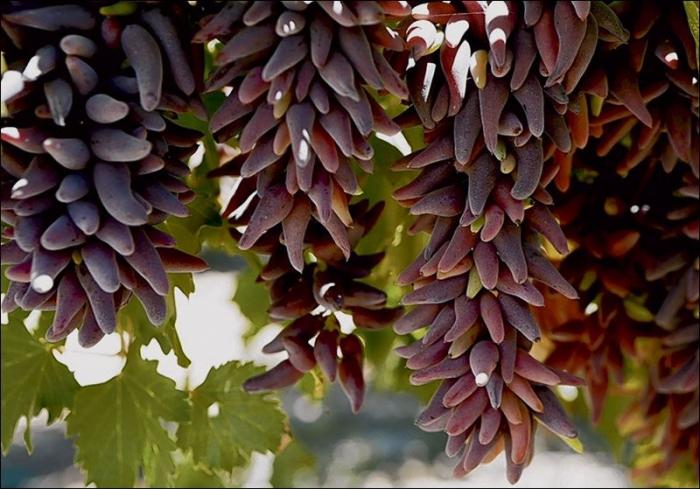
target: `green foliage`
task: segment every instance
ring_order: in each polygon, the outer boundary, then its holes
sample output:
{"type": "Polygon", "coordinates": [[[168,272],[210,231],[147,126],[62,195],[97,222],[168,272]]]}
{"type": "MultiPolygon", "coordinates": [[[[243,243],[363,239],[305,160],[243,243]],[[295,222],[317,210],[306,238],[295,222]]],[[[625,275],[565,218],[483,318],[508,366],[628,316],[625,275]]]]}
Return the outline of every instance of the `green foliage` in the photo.
{"type": "Polygon", "coordinates": [[[194,463],[190,456],[178,465],[176,474],[173,485],[179,488],[196,488],[200,487],[215,488],[222,488],[227,486],[219,475],[203,466],[199,466],[194,463]]]}
{"type": "Polygon", "coordinates": [[[123,371],[113,379],[103,384],[85,387],[76,395],[73,410],[67,420],[68,435],[76,438],[77,460],[87,472],[87,482],[94,482],[100,486],[133,486],[139,468],[143,466],[147,481],[158,483],[167,482],[170,473],[174,471],[172,453],[176,447],[167,430],[161,425],[161,421],[183,422],[187,419],[188,409],[185,393],[176,390],[172,381],[156,373],[156,363],[142,360],[135,349],[129,354],[127,363],[123,371]]]}
{"type": "Polygon", "coordinates": [[[700,42],[699,38],[700,34],[700,2],[696,1],[684,1],[684,6],[686,13],[690,30],[694,38],[696,46],[696,59],[700,59],[700,42]]]}
{"type": "Polygon", "coordinates": [[[236,288],[233,300],[239,307],[242,313],[251,323],[246,333],[246,337],[252,336],[269,323],[267,311],[270,304],[269,295],[268,291],[262,283],[256,281],[259,271],[250,266],[236,275],[236,288]]]}
{"type": "MultiPolygon", "coordinates": [[[[78,388],[78,384],[66,367],[55,358],[52,346],[32,335],[24,326],[24,312],[10,315],[9,324],[2,326],[0,330],[1,343],[2,407],[2,449],[5,454],[10,446],[19,419],[25,416],[28,422],[43,409],[47,410],[49,424],[60,418],[64,409],[70,409],[73,403],[73,398],[78,388]]],[[[24,438],[27,449],[32,450],[29,422],[24,432],[24,438]]]]}
{"type": "MultiPolygon", "coordinates": [[[[175,327],[176,313],[174,295],[174,287],[172,287],[166,299],[167,309],[167,316],[163,325],[157,327],[151,324],[140,302],[132,300],[120,311],[118,319],[122,330],[131,333],[135,345],[148,345],[153,338],[159,345],[162,351],[167,354],[171,351],[176,355],[178,365],[185,368],[191,363],[183,349],[175,327]]],[[[188,297],[195,288],[189,275],[183,282],[189,281],[189,287],[182,290],[188,297]]]]}
{"type": "Polygon", "coordinates": [[[312,471],[315,467],[315,460],[312,454],[298,441],[291,441],[275,458],[273,465],[273,472],[270,481],[273,487],[293,487],[295,479],[300,472],[305,471],[312,471]]]}
{"type": "Polygon", "coordinates": [[[181,424],[178,430],[178,446],[184,450],[191,450],[195,461],[206,465],[211,468],[229,471],[246,464],[253,452],[275,451],[280,445],[282,433],[286,425],[285,416],[278,401],[271,395],[248,395],[240,387],[245,380],[262,371],[251,364],[242,364],[231,362],[210,372],[204,383],[190,393],[191,407],[187,421],[181,424]]]}

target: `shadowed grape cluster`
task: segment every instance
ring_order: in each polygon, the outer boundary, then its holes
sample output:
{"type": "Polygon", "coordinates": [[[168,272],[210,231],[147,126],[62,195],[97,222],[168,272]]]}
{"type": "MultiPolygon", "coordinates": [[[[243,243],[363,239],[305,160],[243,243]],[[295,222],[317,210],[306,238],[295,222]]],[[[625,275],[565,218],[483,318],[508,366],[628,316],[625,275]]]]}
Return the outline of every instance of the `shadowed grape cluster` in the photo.
{"type": "Polygon", "coordinates": [[[170,215],[188,216],[187,204],[195,196],[183,181],[190,169],[182,161],[194,152],[200,134],[169,122],[163,114],[188,110],[187,98],[195,91],[195,77],[172,16],[184,14],[184,4],[149,5],[127,17],[101,17],[95,5],[40,6],[28,10],[22,2],[9,2],[2,7],[3,52],[9,68],[2,77],[2,221],[8,225],[3,228],[2,260],[10,283],[2,309],[55,310],[53,322],[46,334],[48,341],[60,341],[78,327],[80,344],[91,346],[116,329],[117,313],[134,294],[143,305],[151,323],[160,324],[166,319],[167,272],[200,271],[207,267],[202,260],[174,248],[174,239],[156,227],[170,215]]]}
{"type": "Polygon", "coordinates": [[[695,46],[681,4],[669,4],[667,9],[654,2],[643,2],[639,9],[623,2],[612,7],[620,19],[624,42],[608,38],[606,49],[601,49],[590,70],[598,81],[598,88],[591,95],[592,116],[588,121],[590,136],[597,141],[573,157],[574,167],[585,170],[592,178],[574,185],[555,213],[578,249],[562,261],[562,272],[572,283],[577,284],[583,299],[580,305],[545,295],[547,307],[538,314],[555,345],[547,364],[583,372],[589,385],[595,421],[602,415],[604,399],[626,380],[623,367],[627,358],[644,367],[651,381],[619,421],[620,429],[645,447],[647,457],[655,452],[661,460],[634,469],[633,476],[652,482],[682,462],[689,462],[697,468],[700,427],[698,420],[699,347],[698,294],[700,277],[698,256],[699,140],[697,65],[695,46]],[[642,347],[635,340],[647,338],[642,347]]]}
{"type": "Polygon", "coordinates": [[[696,464],[698,453],[698,334],[700,330],[695,312],[698,307],[698,268],[685,266],[694,256],[697,264],[697,247],[668,216],[673,215],[682,199],[674,195],[676,186],[683,181],[684,165],[666,176],[661,164],[648,159],[623,178],[616,174],[614,164],[627,150],[619,145],[607,158],[595,165],[599,173],[592,182],[575,182],[569,195],[562,198],[557,214],[567,234],[578,248],[561,263],[562,274],[579,288],[581,302],[574,302],[544,292],[546,307],[536,312],[548,339],[554,344],[546,364],[583,374],[587,381],[594,421],[599,420],[609,395],[634,396],[635,400],[618,420],[620,431],[664,455],[660,461],[634,470],[632,476],[651,481],[685,460],[696,464]],[[650,382],[631,394],[627,385],[629,371],[624,368],[631,361],[643,368],[650,382]]]}
{"type": "Polygon", "coordinates": [[[553,347],[547,361],[548,365],[582,374],[587,381],[594,422],[601,418],[609,395],[634,396],[635,400],[617,421],[621,432],[662,456],[660,461],[633,470],[633,476],[643,481],[655,480],[680,463],[689,462],[697,466],[699,430],[698,417],[698,367],[699,351],[697,242],[686,234],[687,223],[677,224],[672,218],[688,199],[675,191],[688,172],[688,166],[679,166],[668,176],[658,160],[646,159],[624,179],[615,173],[615,164],[627,149],[620,145],[596,166],[599,173],[592,182],[575,182],[568,195],[562,198],[556,214],[568,235],[578,248],[561,263],[562,274],[580,290],[581,302],[575,302],[543,291],[546,307],[537,311],[538,319],[553,347]],[[627,373],[625,366],[631,361],[642,367],[650,383],[630,394],[627,373]]]}
{"type": "MultiPolygon", "coordinates": [[[[363,344],[354,333],[343,334],[334,312],[350,314],[356,327],[371,330],[387,327],[402,315],[402,308],[386,308],[386,293],[358,280],[368,276],[385,254],[359,255],[353,251],[347,261],[343,252],[324,231],[321,223],[311,223],[307,234],[311,251],[318,261],[306,265],[300,275],[287,260],[287,250],[278,240],[283,231],[276,227],[271,234],[276,238],[264,245],[260,239],[253,248],[258,252],[271,254],[259,277],[269,286],[272,303],[268,311],[270,318],[279,321],[293,320],[274,339],[263,348],[264,353],[286,352],[289,358],[267,372],[247,381],[244,388],[250,392],[286,387],[293,384],[317,365],[331,383],[339,376],[340,383],[350,402],[353,412],[358,412],[363,401],[365,386],[362,369],[363,363],[363,344]],[[343,356],[338,359],[338,348],[343,356]]],[[[378,204],[370,208],[367,199],[349,206],[354,223],[349,232],[351,249],[373,228],[384,205],[378,204]]]]}
{"type": "Polygon", "coordinates": [[[411,231],[426,231],[432,236],[425,250],[399,278],[399,284],[413,284],[415,290],[404,297],[404,303],[417,305],[393,326],[397,333],[404,334],[429,326],[423,338],[398,350],[414,373],[410,379],[417,384],[443,380],[432,401],[416,422],[426,430],[448,432],[447,455],[460,458],[454,473],[460,477],[505,449],[509,481],[515,482],[532,457],[535,418],[558,435],[573,439],[577,434],[549,386],[561,384],[580,385],[581,380],[563,371],[543,366],[527,353],[541,333],[528,307],[545,305],[533,279],[574,300],[578,297],[576,290],[564,279],[544,253],[542,236],[560,253],[568,253],[568,242],[549,208],[554,202],[546,187],[561,170],[557,153],[568,154],[577,143],[569,114],[585,111],[577,88],[597,48],[599,29],[606,29],[607,8],[586,2],[488,2],[442,2],[420,4],[413,8],[414,21],[405,27],[411,58],[407,79],[413,105],[396,119],[405,127],[419,122],[426,130],[426,148],[397,162],[395,170],[420,170],[420,174],[410,183],[393,194],[416,218],[411,231]]]}

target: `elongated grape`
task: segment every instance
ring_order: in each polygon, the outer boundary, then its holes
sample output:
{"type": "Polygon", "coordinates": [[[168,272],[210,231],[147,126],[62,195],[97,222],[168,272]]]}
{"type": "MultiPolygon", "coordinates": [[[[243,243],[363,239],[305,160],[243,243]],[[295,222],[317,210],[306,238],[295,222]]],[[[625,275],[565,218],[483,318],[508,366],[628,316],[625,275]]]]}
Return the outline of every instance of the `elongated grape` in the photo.
{"type": "Polygon", "coordinates": [[[169,286],[166,274],[159,256],[155,249],[143,230],[139,228],[135,228],[131,230],[134,243],[134,251],[130,254],[124,257],[128,264],[145,279],[155,292],[162,296],[168,295],[169,286]]]}
{"type": "MultiPolygon", "coordinates": [[[[505,334],[503,319],[498,301],[496,299],[492,294],[486,293],[481,295],[479,303],[481,315],[481,317],[488,330],[492,340],[499,345],[503,341],[505,334]]],[[[485,385],[485,381],[484,383],[479,385],[485,385]]]]}
{"type": "Polygon", "coordinates": [[[106,334],[112,333],[116,327],[116,316],[115,311],[114,296],[102,290],[89,273],[78,269],[77,272],[78,279],[86,295],[100,329],[106,334]]]}
{"type": "Polygon", "coordinates": [[[175,83],[185,95],[191,95],[195,88],[194,76],[187,58],[174,26],[170,18],[157,9],[147,10],[143,15],[143,19],[154,32],[164,50],[168,60],[175,83]]]}
{"type": "Polygon", "coordinates": [[[91,239],[81,250],[81,255],[88,270],[101,289],[110,293],[116,292],[120,285],[116,259],[114,252],[109,246],[96,239],[91,239]]]}
{"type": "Polygon", "coordinates": [[[515,361],[515,372],[522,377],[531,381],[534,382],[546,385],[558,385],[561,381],[558,375],[534,359],[528,354],[518,348],[515,361]]]}
{"type": "Polygon", "coordinates": [[[87,195],[90,190],[89,182],[86,177],[78,173],[72,173],[65,176],[56,190],[55,197],[59,202],[68,203],[78,200],[87,195]]]}
{"type": "Polygon", "coordinates": [[[89,118],[98,123],[107,124],[115,122],[124,118],[129,113],[129,106],[125,103],[115,99],[108,95],[104,94],[95,94],[88,99],[85,106],[86,112],[89,118]]]}
{"type": "Polygon", "coordinates": [[[67,250],[52,251],[39,249],[32,254],[31,271],[31,286],[37,293],[44,294],[52,289],[56,278],[62,270],[66,268],[71,258],[71,252],[67,250]]]}
{"type": "Polygon", "coordinates": [[[134,23],[125,27],[121,35],[121,43],[128,60],[135,72],[139,88],[140,103],[144,110],[149,111],[154,110],[160,103],[163,77],[163,66],[160,49],[157,43],[149,33],[142,27],[134,23]]]}
{"type": "Polygon", "coordinates": [[[85,348],[90,348],[96,344],[104,337],[104,333],[100,328],[96,320],[91,308],[87,308],[85,315],[85,319],[83,324],[80,328],[78,334],[78,341],[81,346],[85,348]]]}
{"type": "Polygon", "coordinates": [[[285,187],[277,185],[269,188],[266,193],[264,198],[256,208],[245,232],[239,241],[239,246],[243,249],[248,249],[269,229],[282,221],[288,215],[292,208],[293,204],[293,199],[286,191],[285,187]]]}
{"type": "Polygon", "coordinates": [[[274,27],[270,24],[265,24],[244,29],[239,32],[230,39],[223,47],[219,53],[216,60],[218,64],[223,65],[265,50],[274,45],[275,38],[274,33],[274,27]]]}
{"type": "Polygon", "coordinates": [[[272,369],[262,374],[247,380],[244,384],[243,388],[248,392],[257,392],[283,388],[295,384],[304,374],[293,367],[289,360],[285,360],[272,369]]]}
{"type": "Polygon", "coordinates": [[[59,44],[62,51],[68,55],[73,55],[88,58],[92,57],[97,51],[97,46],[90,38],[76,34],[71,34],[63,37],[59,44]]]}
{"type": "Polygon", "coordinates": [[[62,215],[57,219],[45,230],[41,236],[41,245],[48,250],[60,250],[81,244],[85,242],[85,235],[76,227],[71,218],[67,215],[62,215]]]}
{"type": "Polygon", "coordinates": [[[122,223],[130,226],[145,224],[147,220],[146,208],[133,196],[130,188],[131,182],[129,171],[126,165],[122,163],[109,163],[99,162],[94,166],[93,180],[101,202],[113,217],[122,223]]]}
{"type": "Polygon", "coordinates": [[[87,297],[74,273],[69,273],[64,275],[58,286],[57,295],[56,311],[52,325],[53,335],[60,336],[67,330],[73,318],[82,308],[87,301],[87,297]]]}
{"type": "Polygon", "coordinates": [[[118,129],[111,129],[103,128],[95,130],[91,133],[90,144],[92,150],[97,157],[108,162],[113,162],[136,161],[146,157],[151,152],[152,144],[148,141],[143,140],[118,129]]]}
{"type": "Polygon", "coordinates": [[[67,206],[68,214],[73,222],[84,234],[89,235],[95,234],[98,230],[100,223],[100,215],[98,207],[92,202],[85,200],[79,200],[69,203],[67,206]]]}
{"type": "Polygon", "coordinates": [[[32,159],[32,160],[20,179],[15,182],[12,186],[11,197],[15,199],[24,199],[42,194],[44,192],[55,187],[60,181],[60,175],[56,168],[47,160],[45,156],[38,156],[32,159]]]}
{"type": "Polygon", "coordinates": [[[82,140],[70,138],[63,139],[59,138],[48,138],[43,141],[43,148],[60,164],[70,170],[79,170],[84,168],[90,159],[90,151],[88,147],[82,140]]]}
{"type": "Polygon", "coordinates": [[[503,314],[506,320],[529,340],[534,341],[538,341],[540,337],[540,333],[539,328],[535,322],[526,306],[522,304],[517,300],[505,294],[503,294],[498,297],[503,314]]]}
{"type": "Polygon", "coordinates": [[[446,431],[450,436],[455,436],[465,431],[474,423],[478,420],[482,410],[485,408],[488,402],[488,397],[483,389],[477,389],[473,394],[454,409],[447,423],[446,431]]]}
{"type": "Polygon", "coordinates": [[[75,85],[79,93],[84,96],[87,95],[95,89],[99,82],[99,76],[95,70],[86,62],[77,56],[68,55],[65,60],[65,63],[72,81],[75,85]]]}
{"type": "Polygon", "coordinates": [[[25,86],[24,78],[20,72],[12,70],[7,70],[2,76],[0,99],[0,103],[4,103],[22,92],[25,86]]]}
{"type": "Polygon", "coordinates": [[[65,126],[67,118],[71,110],[73,102],[73,93],[70,84],[59,78],[54,80],[44,83],[44,91],[54,123],[59,126],[65,126]]]}
{"type": "Polygon", "coordinates": [[[331,382],[335,380],[337,373],[337,363],[336,354],[338,346],[338,333],[335,331],[322,331],[316,339],[313,350],[316,361],[327,378],[331,382]]]}
{"type": "Polygon", "coordinates": [[[92,28],[95,24],[95,19],[89,11],[80,5],[69,5],[62,5],[50,6],[23,10],[3,15],[7,20],[13,23],[46,31],[54,31],[67,28],[74,28],[82,30],[87,30],[92,28]]]}

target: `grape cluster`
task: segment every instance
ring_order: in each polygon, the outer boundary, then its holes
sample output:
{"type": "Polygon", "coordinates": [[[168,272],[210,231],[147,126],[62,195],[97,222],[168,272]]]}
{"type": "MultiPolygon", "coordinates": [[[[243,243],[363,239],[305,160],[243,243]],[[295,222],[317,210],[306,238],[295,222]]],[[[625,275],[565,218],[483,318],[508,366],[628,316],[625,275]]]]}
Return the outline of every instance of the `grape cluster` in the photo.
{"type": "Polygon", "coordinates": [[[539,316],[555,345],[547,364],[576,370],[587,377],[595,419],[600,417],[607,394],[624,381],[624,359],[632,359],[649,371],[650,383],[620,420],[621,427],[646,446],[658,450],[662,460],[634,470],[634,475],[653,481],[690,455],[690,462],[697,467],[700,430],[698,420],[700,329],[697,318],[700,265],[697,251],[700,154],[700,126],[698,116],[697,53],[681,4],[669,4],[667,9],[654,2],[644,2],[639,9],[623,2],[612,6],[620,19],[625,43],[614,42],[597,55],[591,69],[600,86],[593,100],[588,132],[596,142],[585,153],[573,155],[574,166],[596,172],[594,189],[585,183],[577,184],[556,212],[566,232],[580,247],[562,262],[562,271],[584,294],[581,306],[547,296],[548,307],[539,316]],[[594,305],[595,313],[581,309],[586,304],[594,305]],[[642,350],[635,340],[648,337],[642,350]],[[595,239],[601,232],[605,232],[605,240],[595,239]],[[605,74],[609,66],[616,67],[613,73],[605,74]]]}
{"type": "Polygon", "coordinates": [[[599,140],[596,145],[596,155],[604,156],[625,137],[632,139],[623,157],[617,164],[618,173],[625,174],[642,162],[658,158],[668,173],[679,160],[691,165],[692,172],[697,179],[700,171],[698,163],[698,87],[692,78],[697,76],[698,67],[694,41],[681,4],[673,4],[666,8],[657,2],[645,1],[641,9],[634,8],[633,4],[614,5],[623,25],[629,30],[629,40],[623,45],[614,45],[597,57],[591,71],[598,74],[602,88],[597,112],[590,120],[591,131],[599,140]],[[614,65],[615,71],[606,73],[606,68],[614,65]]]}
{"type": "Polygon", "coordinates": [[[623,178],[615,172],[615,164],[625,151],[621,146],[607,157],[585,169],[591,176],[590,180],[573,179],[569,193],[558,198],[559,204],[555,214],[575,250],[561,261],[560,270],[570,283],[575,284],[581,297],[577,302],[542,290],[546,306],[535,313],[547,339],[554,343],[546,364],[581,374],[585,377],[591,403],[593,421],[599,421],[609,391],[615,392],[625,382],[624,367],[626,357],[642,361],[643,353],[638,350],[637,340],[657,338],[664,332],[654,321],[653,310],[659,307],[666,292],[663,287],[653,283],[669,264],[658,261],[660,251],[666,253],[668,241],[657,238],[664,234],[666,205],[652,195],[673,191],[673,181],[667,178],[651,186],[661,169],[649,166],[650,172],[636,172],[623,178]]]}
{"type": "Polygon", "coordinates": [[[229,2],[201,22],[203,28],[192,38],[195,43],[216,39],[224,43],[214,60],[217,68],[206,84],[209,91],[231,85],[235,86],[210,121],[210,130],[221,142],[237,135],[240,154],[215,174],[241,176],[242,180],[224,212],[227,217],[252,196],[253,200],[242,220],[248,226],[238,242],[241,249],[249,249],[273,227],[282,221],[289,262],[300,273],[304,266],[303,250],[307,225],[311,218],[321,223],[348,260],[351,253],[349,237],[353,223],[348,207],[350,199],[361,192],[352,167],[356,165],[371,173],[373,150],[367,139],[374,128],[388,134],[396,134],[400,128],[390,120],[369,92],[367,86],[405,98],[408,94],[405,84],[384,57],[383,50],[403,50],[404,44],[398,35],[383,23],[386,19],[406,15],[409,11],[404,2],[393,1],[365,2],[229,2]]]}
{"type": "Polygon", "coordinates": [[[364,391],[361,341],[354,334],[340,335],[333,311],[350,313],[357,327],[374,328],[387,326],[401,314],[401,309],[385,309],[386,294],[356,280],[367,276],[384,255],[359,256],[351,250],[378,219],[381,207],[367,208],[367,201],[351,204],[352,197],[361,193],[353,167],[372,172],[373,149],[367,140],[374,129],[392,135],[400,130],[374,99],[368,87],[405,98],[408,94],[405,84],[386,59],[384,51],[404,51],[404,42],[384,21],[405,16],[411,11],[404,2],[229,2],[204,18],[192,41],[199,44],[215,39],[223,43],[215,57],[216,69],[207,82],[207,91],[234,86],[210,121],[210,129],[219,142],[235,137],[241,153],[212,172],[211,176],[240,176],[239,184],[223,212],[241,249],[251,249],[270,257],[259,278],[269,283],[273,302],[269,312],[272,319],[293,320],[264,351],[271,352],[286,350],[290,358],[263,375],[249,380],[245,388],[251,391],[289,386],[317,364],[329,380],[334,381],[337,371],[354,412],[360,408],[364,391]],[[305,264],[304,251],[308,249],[317,263],[305,264]],[[343,358],[337,363],[338,346],[343,358]]]}
{"type": "MultiPolygon", "coordinates": [[[[260,240],[254,247],[258,252],[271,254],[259,277],[269,286],[272,302],[268,312],[271,319],[282,321],[293,320],[262,350],[266,353],[286,352],[289,358],[267,372],[248,380],[243,387],[250,392],[286,387],[293,384],[317,365],[331,383],[339,376],[340,383],[350,402],[353,412],[359,411],[364,397],[365,386],[362,369],[363,363],[363,348],[361,340],[354,333],[342,334],[334,312],[350,314],[356,327],[371,330],[386,327],[398,319],[403,313],[402,308],[386,308],[386,293],[358,280],[368,276],[385,254],[359,255],[353,251],[347,261],[343,252],[324,231],[321,223],[315,222],[310,225],[307,235],[311,252],[319,261],[305,265],[302,273],[298,273],[288,261],[286,248],[278,241],[283,231],[278,228],[271,231],[276,240],[268,242],[264,250],[260,240]],[[342,354],[341,360],[337,358],[338,348],[342,354]]],[[[350,245],[353,249],[358,241],[371,230],[379,218],[383,205],[379,203],[370,208],[366,199],[348,207],[355,223],[350,231],[350,245]]]]}
{"type": "Polygon", "coordinates": [[[195,91],[195,74],[179,36],[184,32],[172,19],[184,13],[185,3],[151,4],[129,16],[101,17],[96,5],[56,5],[27,9],[23,2],[4,3],[2,25],[3,51],[8,67],[2,78],[2,209],[3,231],[2,255],[10,285],[2,309],[55,310],[54,320],[45,337],[58,342],[78,327],[80,344],[91,346],[116,329],[116,314],[134,294],[142,303],[150,321],[158,325],[166,319],[167,272],[201,271],[207,267],[202,260],[174,248],[174,239],[156,227],[170,215],[188,216],[187,203],[195,196],[183,181],[190,169],[182,161],[194,152],[200,133],[177,126],[163,116],[168,113],[189,110],[188,98],[195,91]]]}
{"type": "Polygon", "coordinates": [[[631,436],[646,450],[657,450],[661,456],[658,462],[635,469],[632,476],[651,482],[685,460],[697,465],[700,434],[698,420],[698,369],[699,351],[697,241],[686,235],[687,223],[678,225],[670,218],[686,205],[675,189],[684,181],[688,167],[680,165],[668,176],[658,160],[647,159],[625,177],[617,175],[615,166],[628,150],[619,144],[611,153],[588,170],[597,174],[592,181],[574,181],[570,193],[562,197],[556,214],[576,249],[561,262],[561,272],[572,283],[577,284],[582,300],[572,301],[543,291],[546,306],[536,314],[546,336],[553,344],[546,364],[584,375],[588,388],[594,421],[600,420],[608,395],[634,396],[635,400],[618,421],[622,433],[631,436]],[[649,378],[649,384],[632,393],[628,368],[631,362],[649,378]]]}
{"type": "Polygon", "coordinates": [[[417,217],[412,231],[426,231],[432,236],[423,253],[400,275],[398,283],[415,287],[404,299],[404,304],[416,306],[394,325],[396,333],[406,334],[428,326],[423,338],[398,350],[414,373],[410,380],[416,384],[442,380],[430,404],[417,420],[420,426],[430,431],[445,431],[449,436],[446,451],[450,457],[460,456],[454,475],[461,476],[506,450],[508,480],[515,482],[532,457],[535,419],[562,437],[575,438],[576,430],[563,411],[550,387],[558,384],[581,385],[581,380],[562,370],[544,366],[528,354],[533,342],[540,340],[540,330],[528,307],[545,305],[533,279],[574,300],[578,293],[562,276],[543,251],[543,236],[558,253],[568,253],[568,242],[550,209],[554,198],[545,188],[563,169],[563,157],[586,143],[576,127],[577,117],[586,110],[586,100],[578,89],[599,43],[599,32],[615,36],[614,14],[601,2],[500,2],[429,2],[413,7],[413,21],[405,29],[413,63],[406,76],[413,106],[397,119],[405,127],[419,122],[426,130],[427,147],[395,164],[396,170],[421,170],[413,181],[395,192],[394,197],[417,217]]]}

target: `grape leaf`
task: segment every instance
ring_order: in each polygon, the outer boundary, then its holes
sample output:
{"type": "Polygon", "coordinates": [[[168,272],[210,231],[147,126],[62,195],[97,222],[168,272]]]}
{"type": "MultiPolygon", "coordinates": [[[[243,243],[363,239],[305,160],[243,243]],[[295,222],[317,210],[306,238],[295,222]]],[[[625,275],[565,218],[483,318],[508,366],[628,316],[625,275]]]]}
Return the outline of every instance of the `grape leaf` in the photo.
{"type": "Polygon", "coordinates": [[[221,227],[223,223],[219,211],[215,197],[201,195],[188,206],[191,215],[183,218],[177,217],[170,217],[164,225],[167,232],[173,236],[176,240],[178,248],[189,253],[195,254],[199,253],[202,243],[200,242],[199,235],[203,228],[208,226],[215,227],[221,227]]]}
{"type": "MultiPolygon", "coordinates": [[[[9,323],[0,327],[1,349],[1,379],[2,389],[1,402],[2,426],[1,431],[2,449],[5,454],[11,444],[16,425],[22,416],[30,420],[44,408],[48,410],[48,420],[49,424],[57,420],[64,409],[71,407],[78,385],[70,371],[53,356],[53,347],[43,340],[39,340],[30,334],[23,324],[23,318],[27,315],[20,310],[9,315],[9,323]]],[[[23,435],[27,449],[31,451],[30,431],[28,424],[23,435]]]]}
{"type": "Polygon", "coordinates": [[[688,24],[696,46],[696,58],[700,58],[700,42],[699,38],[700,22],[700,3],[696,1],[684,1],[684,7],[686,12],[688,24]]]}
{"type": "Polygon", "coordinates": [[[294,487],[295,477],[297,473],[304,470],[314,471],[316,463],[313,454],[308,450],[299,442],[295,440],[288,444],[283,451],[276,456],[273,465],[273,471],[270,482],[273,487],[294,487]]]}
{"type": "MultiPolygon", "coordinates": [[[[408,236],[408,230],[413,220],[406,209],[390,198],[392,193],[416,176],[411,172],[398,173],[391,171],[390,164],[402,156],[393,146],[373,136],[371,143],[375,153],[375,169],[373,173],[362,177],[363,196],[369,199],[372,204],[384,200],[385,207],[375,227],[362,239],[357,248],[358,254],[365,254],[391,250],[367,278],[363,281],[387,293],[387,306],[396,307],[409,288],[396,285],[396,278],[422,251],[427,243],[427,236],[423,234],[412,236],[408,236]]],[[[383,377],[382,383],[391,377],[390,372],[385,366],[396,336],[390,328],[379,331],[358,331],[367,340],[365,354],[368,361],[374,365],[382,365],[377,374],[383,377]]],[[[394,363],[394,367],[399,368],[398,363],[394,363]]]]}
{"type": "MultiPolygon", "coordinates": [[[[166,298],[167,315],[163,324],[157,327],[151,324],[139,300],[132,300],[123,308],[119,311],[118,323],[122,329],[128,332],[134,341],[134,345],[148,345],[152,339],[156,340],[165,355],[171,351],[176,355],[178,365],[185,367],[189,366],[191,362],[185,353],[175,327],[176,317],[176,309],[174,297],[174,289],[172,286],[166,298]]],[[[192,280],[190,274],[171,274],[169,278],[178,277],[183,277],[187,280],[192,280]]],[[[188,290],[183,290],[184,294],[189,295],[188,290]]],[[[195,289],[192,284],[190,292],[195,289]]],[[[180,287],[176,282],[174,286],[180,287]]]]}
{"type": "Polygon", "coordinates": [[[262,370],[249,363],[230,362],[210,371],[206,381],[191,393],[192,409],[188,421],[181,424],[177,432],[178,446],[184,451],[191,449],[194,461],[215,469],[231,470],[248,462],[252,452],[276,451],[286,428],[286,420],[278,400],[272,395],[250,395],[244,392],[241,386],[244,381],[262,370]]]}
{"type": "Polygon", "coordinates": [[[177,471],[174,482],[174,486],[180,488],[198,488],[202,487],[213,488],[222,488],[226,486],[219,475],[203,466],[195,465],[190,456],[185,459],[185,460],[177,465],[177,471]]]}
{"type": "Polygon", "coordinates": [[[187,419],[188,407],[185,393],[177,390],[173,381],[156,373],[157,362],[145,361],[139,356],[137,347],[131,349],[125,368],[120,374],[106,383],[82,388],[76,396],[73,411],[67,419],[67,434],[76,438],[76,462],[81,464],[87,475],[86,483],[94,482],[99,486],[132,487],[141,465],[149,481],[162,482],[163,474],[173,472],[175,468],[171,456],[176,447],[165,428],[161,424],[161,420],[181,422],[187,419]]]}
{"type": "Polygon", "coordinates": [[[233,300],[239,307],[242,313],[250,322],[252,327],[247,329],[245,335],[246,339],[250,338],[256,334],[260,329],[269,323],[267,311],[270,304],[269,293],[268,289],[261,283],[256,281],[259,272],[250,267],[247,267],[236,275],[236,288],[233,300]]]}

